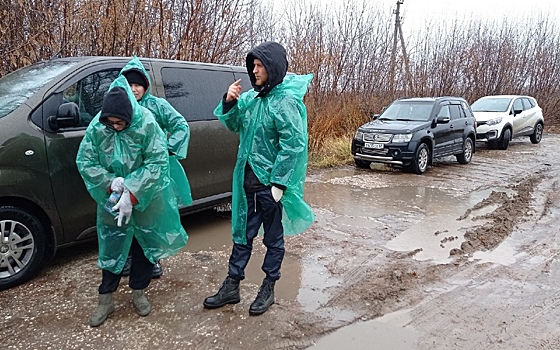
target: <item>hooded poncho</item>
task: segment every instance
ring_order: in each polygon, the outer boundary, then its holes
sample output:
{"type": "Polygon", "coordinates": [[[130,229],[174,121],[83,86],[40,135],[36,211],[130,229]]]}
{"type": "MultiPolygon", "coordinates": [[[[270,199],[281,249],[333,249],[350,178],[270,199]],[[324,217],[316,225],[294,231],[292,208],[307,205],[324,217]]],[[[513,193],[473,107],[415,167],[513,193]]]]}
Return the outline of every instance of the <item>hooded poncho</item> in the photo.
{"type": "Polygon", "coordinates": [[[268,42],[255,47],[247,56],[247,68],[254,89],[241,94],[237,104],[224,114],[221,102],[213,112],[229,130],[240,134],[240,143],[233,178],[232,219],[233,242],[246,245],[247,201],[243,186],[245,165],[249,164],[261,183],[269,187],[272,183],[287,187],[281,200],[283,207],[282,219],[285,235],[294,235],[302,232],[312,224],[314,216],[308,204],[303,200],[308,152],[307,114],[303,99],[313,75],[286,75],[287,63],[285,50],[279,43],[268,42]],[[254,58],[260,59],[267,71],[268,79],[264,86],[255,86],[255,77],[252,72],[254,58]]]}
{"type": "Polygon", "coordinates": [[[149,110],[140,106],[136,101],[125,78],[120,76],[111,84],[110,91],[115,87],[121,87],[126,91],[132,107],[132,118],[129,126],[119,132],[99,122],[100,113],[92,120],[80,145],[77,156],[76,163],[88,191],[97,204],[97,232],[99,247],[98,267],[116,274],[121,272],[127,258],[133,237],[137,239],[146,256],[151,262],[174,255],[187,244],[187,234],[181,225],[176,198],[174,194],[169,175],[169,166],[166,137],[149,110]],[[138,201],[134,206],[129,224],[118,227],[114,216],[105,210],[104,206],[110,194],[109,190],[112,182],[115,177],[123,177],[125,186],[138,201]]]}
{"type": "Polygon", "coordinates": [[[168,151],[172,154],[170,157],[170,171],[173,186],[179,205],[187,206],[192,204],[192,197],[190,185],[187,178],[184,170],[178,160],[186,158],[190,136],[190,129],[185,119],[179,112],[175,110],[167,100],[154,96],[150,94],[150,80],[148,74],[140,60],[136,56],[121,69],[120,75],[130,78],[129,83],[140,83],[140,85],[147,85],[146,90],[144,95],[138,103],[142,106],[149,109],[164,132],[168,133],[167,146],[168,151]]]}

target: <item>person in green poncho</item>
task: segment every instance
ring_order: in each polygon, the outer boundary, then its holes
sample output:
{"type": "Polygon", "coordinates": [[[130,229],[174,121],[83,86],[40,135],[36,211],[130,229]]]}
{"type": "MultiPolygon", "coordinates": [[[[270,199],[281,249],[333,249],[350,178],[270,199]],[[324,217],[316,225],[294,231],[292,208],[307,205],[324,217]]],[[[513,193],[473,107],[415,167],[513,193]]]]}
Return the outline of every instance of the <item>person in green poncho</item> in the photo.
{"type": "Polygon", "coordinates": [[[284,235],[300,234],[314,222],[314,216],[308,204],[303,200],[308,152],[307,114],[303,99],[313,75],[287,75],[288,64],[284,47],[277,42],[265,42],[251,50],[246,56],[246,65],[253,89],[243,93],[239,80],[232,84],[213,113],[230,130],[240,134],[240,143],[233,178],[232,211],[232,225],[233,247],[229,262],[228,275],[215,295],[206,298],[203,303],[204,307],[212,309],[240,302],[239,284],[245,277],[245,269],[252,253],[253,242],[262,226],[264,233],[263,242],[267,249],[262,268],[266,275],[255,299],[249,309],[249,315],[261,315],[274,303],[274,289],[276,281],[280,278],[280,271],[285,252],[284,235]]]}
{"type": "Polygon", "coordinates": [[[90,318],[90,325],[94,327],[101,325],[114,310],[112,293],[117,290],[121,277],[121,273],[130,251],[132,258],[129,286],[132,290],[133,305],[140,316],[147,316],[152,308],[144,292],[150,283],[155,261],[174,255],[186,245],[188,237],[181,223],[176,199],[169,175],[169,164],[166,137],[149,110],[138,104],[125,78],[119,76],[112,84],[104,99],[101,112],[97,114],[89,125],[79,148],[76,160],[77,167],[91,196],[97,203],[97,231],[99,250],[97,264],[102,270],[102,280],[98,289],[99,305],[90,318]],[[116,195],[121,196],[116,203],[108,201],[116,195]]]}
{"type": "MultiPolygon", "coordinates": [[[[164,132],[168,135],[167,140],[167,148],[169,153],[170,171],[174,189],[178,200],[179,205],[187,206],[192,204],[192,198],[190,186],[184,170],[178,160],[186,159],[190,135],[190,130],[185,118],[179,112],[175,110],[167,100],[150,94],[150,80],[148,74],[140,60],[136,56],[122,68],[120,74],[125,76],[131,88],[136,99],[140,105],[149,109],[164,132]]],[[[163,269],[160,261],[155,262],[152,278],[160,278],[163,274],[163,269]]],[[[123,275],[126,276],[130,273],[130,256],[123,270],[123,275]]]]}

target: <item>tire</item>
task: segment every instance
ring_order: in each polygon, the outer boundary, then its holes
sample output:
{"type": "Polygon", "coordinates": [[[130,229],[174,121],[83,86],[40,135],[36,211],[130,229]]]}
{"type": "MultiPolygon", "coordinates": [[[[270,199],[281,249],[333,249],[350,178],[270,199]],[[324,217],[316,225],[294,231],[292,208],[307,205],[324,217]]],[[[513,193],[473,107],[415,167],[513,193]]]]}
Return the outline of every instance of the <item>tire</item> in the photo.
{"type": "Polygon", "coordinates": [[[533,144],[537,144],[541,141],[543,133],[543,124],[539,122],[535,125],[534,132],[530,137],[530,139],[533,144]]]}
{"type": "Polygon", "coordinates": [[[45,255],[46,247],[45,229],[39,220],[30,213],[15,207],[5,206],[0,207],[0,291],[22,283],[34,276],[39,269],[45,255]]]}
{"type": "Polygon", "coordinates": [[[355,163],[358,168],[369,169],[370,169],[371,162],[367,161],[363,161],[358,159],[355,159],[355,163]]]}
{"type": "Polygon", "coordinates": [[[408,168],[412,172],[421,175],[427,170],[428,165],[430,162],[430,151],[426,143],[421,143],[418,147],[415,153],[414,158],[408,168]]]}
{"type": "Polygon", "coordinates": [[[503,130],[501,137],[497,144],[497,148],[501,150],[505,150],[508,148],[511,137],[511,130],[508,128],[503,130]]]}
{"type": "Polygon", "coordinates": [[[468,137],[467,137],[463,146],[463,152],[460,154],[456,155],[456,158],[459,164],[467,164],[471,162],[473,155],[473,148],[474,150],[472,138],[468,137]]]}

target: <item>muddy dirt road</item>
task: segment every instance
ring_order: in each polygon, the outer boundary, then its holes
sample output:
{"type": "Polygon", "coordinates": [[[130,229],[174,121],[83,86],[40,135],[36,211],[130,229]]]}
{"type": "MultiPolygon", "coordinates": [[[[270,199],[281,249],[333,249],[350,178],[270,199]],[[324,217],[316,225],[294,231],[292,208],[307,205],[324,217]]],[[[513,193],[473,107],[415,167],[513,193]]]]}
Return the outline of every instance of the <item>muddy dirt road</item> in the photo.
{"type": "Polygon", "coordinates": [[[560,251],[560,176],[560,136],[547,134],[538,146],[526,140],[513,141],[507,151],[489,150],[481,143],[472,164],[461,166],[452,158],[440,161],[421,176],[405,173],[376,165],[373,170],[360,170],[350,167],[309,172],[306,196],[316,215],[316,223],[304,234],[286,239],[287,254],[276,290],[276,304],[263,316],[249,317],[248,310],[264,275],[260,270],[264,248],[258,243],[241,288],[242,302],[215,310],[203,310],[203,297],[213,294],[225,276],[231,241],[228,212],[208,212],[185,217],[183,223],[190,235],[189,244],[180,254],[163,262],[165,273],[161,279],[153,281],[147,292],[155,310],[143,319],[134,313],[126,277],[115,295],[116,310],[101,328],[89,328],[87,320],[96,304],[100,273],[95,266],[96,248],[83,246],[64,251],[29,283],[0,293],[0,343],[3,349],[141,349],[154,348],[177,349],[354,349],[560,349],[560,272],[558,258],[560,251]]]}

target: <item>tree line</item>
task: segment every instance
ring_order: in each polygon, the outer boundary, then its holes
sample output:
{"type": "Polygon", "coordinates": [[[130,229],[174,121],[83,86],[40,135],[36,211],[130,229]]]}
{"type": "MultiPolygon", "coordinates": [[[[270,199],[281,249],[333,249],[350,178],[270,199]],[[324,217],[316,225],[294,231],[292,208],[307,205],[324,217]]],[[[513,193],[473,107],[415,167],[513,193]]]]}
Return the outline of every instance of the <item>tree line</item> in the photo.
{"type": "Polygon", "coordinates": [[[245,54],[252,47],[266,40],[277,40],[286,46],[289,56],[290,72],[315,74],[306,100],[309,114],[310,147],[320,147],[326,136],[344,137],[352,134],[369,116],[398,97],[453,95],[462,96],[472,103],[481,96],[496,94],[527,94],[536,97],[544,111],[546,126],[560,126],[560,33],[557,19],[545,13],[522,22],[505,18],[488,20],[474,18],[450,21],[436,21],[421,29],[407,30],[405,16],[403,26],[410,69],[410,83],[405,82],[403,51],[396,52],[396,72],[390,72],[394,24],[394,3],[380,0],[349,0],[335,6],[307,0],[288,0],[281,4],[269,0],[0,0],[0,77],[25,65],[54,57],[94,55],[105,56],[137,56],[243,65],[245,54]]]}

